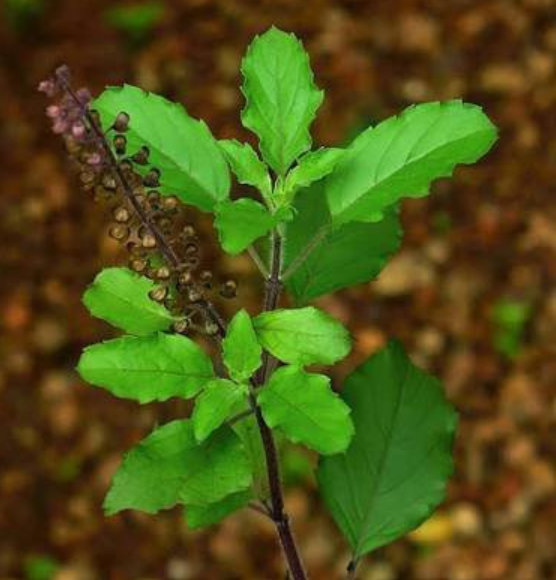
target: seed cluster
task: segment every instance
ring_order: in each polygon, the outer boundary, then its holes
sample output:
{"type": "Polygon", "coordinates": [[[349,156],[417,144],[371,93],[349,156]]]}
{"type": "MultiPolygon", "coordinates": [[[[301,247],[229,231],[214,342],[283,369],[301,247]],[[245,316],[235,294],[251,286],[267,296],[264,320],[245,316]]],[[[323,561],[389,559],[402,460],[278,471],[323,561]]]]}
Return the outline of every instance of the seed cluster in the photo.
{"type": "MultiPolygon", "coordinates": [[[[77,162],[82,187],[108,208],[112,218],[108,231],[110,237],[122,244],[129,254],[129,267],[136,272],[158,283],[150,294],[151,299],[164,305],[173,313],[181,317],[173,329],[181,334],[192,329],[211,335],[219,333],[218,325],[206,312],[207,300],[213,291],[213,273],[207,270],[200,270],[200,242],[195,228],[187,222],[184,206],[175,196],[160,194],[161,171],[150,164],[150,150],[146,145],[135,151],[129,151],[127,136],[131,121],[130,117],[124,110],[117,115],[108,131],[103,132],[98,114],[89,107],[93,98],[87,89],[71,90],[69,69],[64,66],[57,69],[53,78],[43,81],[38,89],[58,101],[47,108],[46,114],[52,121],[52,131],[63,136],[70,156],[77,162]]],[[[236,283],[230,279],[220,286],[219,295],[225,298],[235,298],[237,290],[236,283]]]]}

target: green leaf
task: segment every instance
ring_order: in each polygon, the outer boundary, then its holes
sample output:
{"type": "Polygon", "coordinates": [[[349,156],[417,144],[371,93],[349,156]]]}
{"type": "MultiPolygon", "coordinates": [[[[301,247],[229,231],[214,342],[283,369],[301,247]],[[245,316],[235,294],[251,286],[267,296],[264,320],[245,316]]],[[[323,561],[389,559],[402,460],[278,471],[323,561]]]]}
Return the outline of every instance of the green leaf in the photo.
{"type": "Polygon", "coordinates": [[[420,525],[444,499],[446,482],[453,470],[451,447],[457,420],[456,413],[446,400],[440,382],[412,364],[399,343],[392,341],[355,371],[347,380],[341,395],[351,409],[356,433],[346,454],[323,459],[318,470],[319,487],[325,503],[350,544],[356,560],[372,550],[389,543],[420,525]]]}
{"type": "Polygon", "coordinates": [[[251,186],[259,190],[266,197],[270,197],[272,190],[272,183],[267,166],[260,160],[257,154],[248,143],[241,143],[236,140],[220,140],[218,143],[226,158],[239,183],[251,186]]]}
{"type": "Polygon", "coordinates": [[[253,320],[254,325],[260,344],[278,359],[284,362],[302,366],[314,364],[333,364],[347,355],[351,349],[351,339],[347,330],[337,321],[328,314],[314,307],[307,307],[296,309],[285,309],[262,313],[253,320]]]}
{"type": "Polygon", "coordinates": [[[354,431],[349,408],[330,387],[330,379],[323,375],[307,373],[298,367],[288,366],[280,368],[274,373],[265,387],[259,391],[257,399],[266,423],[272,428],[280,428],[287,438],[296,443],[302,443],[322,454],[330,455],[342,452],[348,447],[354,431]]]}
{"type": "Polygon", "coordinates": [[[92,284],[84,294],[83,301],[93,316],[102,319],[119,328],[131,334],[138,335],[147,335],[154,332],[168,329],[176,319],[165,307],[149,298],[149,292],[156,287],[155,283],[148,279],[137,274],[126,268],[108,268],[99,273],[92,284]]]}
{"type": "Polygon", "coordinates": [[[496,128],[478,106],[455,100],[441,103],[435,102],[412,106],[398,116],[389,118],[375,127],[371,127],[357,137],[326,182],[326,192],[332,216],[337,224],[353,221],[375,222],[383,218],[385,209],[393,205],[403,197],[421,197],[427,195],[431,182],[438,178],[450,176],[457,164],[472,164],[488,151],[496,140],[496,128]]]}
{"type": "Polygon", "coordinates": [[[172,507],[178,503],[200,505],[216,503],[233,493],[248,489],[251,479],[248,461],[239,438],[229,427],[222,427],[208,440],[200,445],[195,441],[192,422],[185,420],[171,422],[156,430],[128,453],[113,479],[112,486],[105,500],[104,506],[106,513],[110,515],[126,509],[134,509],[149,513],[172,507]]]}
{"type": "Polygon", "coordinates": [[[230,187],[230,178],[227,164],[215,140],[205,123],[191,118],[182,106],[171,102],[158,95],[146,92],[136,87],[125,85],[121,87],[109,87],[94,102],[92,107],[100,113],[102,127],[105,131],[109,129],[120,112],[126,112],[130,117],[129,128],[125,135],[127,142],[127,154],[132,155],[144,146],[149,147],[149,166],[143,167],[136,165],[136,169],[143,173],[154,167],[161,171],[161,193],[176,195],[185,203],[193,205],[204,211],[212,211],[217,202],[227,199],[230,187]]]}
{"type": "Polygon", "coordinates": [[[268,480],[265,450],[262,441],[256,418],[252,415],[232,424],[232,428],[241,440],[248,458],[252,475],[252,495],[260,500],[268,499],[270,495],[268,480]]]}
{"type": "Polygon", "coordinates": [[[252,496],[250,491],[243,491],[228,496],[216,503],[205,505],[191,505],[186,508],[186,514],[187,526],[193,530],[205,528],[218,523],[234,512],[246,507],[252,496]]]}
{"type": "Polygon", "coordinates": [[[124,337],[93,345],[85,349],[79,361],[78,370],[83,379],[92,384],[106,389],[118,397],[132,399],[144,403],[155,401],[164,401],[171,397],[190,398],[197,394],[208,380],[215,378],[211,360],[198,345],[187,337],[176,335],[156,334],[145,337],[124,337]]]}
{"type": "Polygon", "coordinates": [[[242,64],[242,72],[244,79],[242,90],[246,99],[246,106],[242,113],[242,121],[244,126],[259,136],[261,153],[264,159],[278,175],[284,176],[294,160],[311,147],[311,139],[309,128],[323,99],[323,92],[318,90],[314,83],[308,56],[299,40],[292,34],[288,34],[273,27],[261,36],[257,36],[249,47],[242,64]]]}
{"type": "Polygon", "coordinates": [[[345,152],[343,149],[333,148],[322,148],[308,153],[300,157],[298,165],[291,170],[286,177],[284,189],[290,193],[290,199],[298,189],[309,186],[313,183],[318,181],[330,174],[336,166],[345,152]]]}
{"type": "Polygon", "coordinates": [[[322,182],[300,192],[295,201],[296,217],[287,227],[284,250],[284,271],[302,255],[307,252],[306,258],[295,265],[295,271],[286,281],[286,286],[297,304],[303,304],[330,292],[375,279],[386,264],[389,257],[398,250],[402,237],[402,231],[398,216],[397,208],[387,209],[383,220],[377,223],[358,223],[354,222],[336,227],[332,224],[323,191],[323,185],[322,182]]]}
{"type": "Polygon", "coordinates": [[[228,332],[222,343],[223,360],[232,378],[240,383],[250,378],[253,374],[261,365],[262,348],[258,342],[257,337],[254,330],[252,321],[248,313],[242,309],[233,318],[228,327],[228,332]]]}
{"type": "Polygon", "coordinates": [[[244,385],[238,385],[231,381],[223,379],[214,379],[207,384],[203,391],[196,400],[195,407],[192,415],[192,419],[194,426],[194,433],[197,441],[202,442],[215,430],[221,426],[229,417],[233,410],[246,396],[247,390],[244,385]]]}
{"type": "Polygon", "coordinates": [[[251,245],[255,240],[268,233],[277,223],[278,217],[271,214],[260,202],[247,198],[242,198],[236,201],[228,201],[220,203],[216,209],[216,216],[214,224],[218,231],[221,244],[224,250],[233,255],[239,254],[251,245]]]}

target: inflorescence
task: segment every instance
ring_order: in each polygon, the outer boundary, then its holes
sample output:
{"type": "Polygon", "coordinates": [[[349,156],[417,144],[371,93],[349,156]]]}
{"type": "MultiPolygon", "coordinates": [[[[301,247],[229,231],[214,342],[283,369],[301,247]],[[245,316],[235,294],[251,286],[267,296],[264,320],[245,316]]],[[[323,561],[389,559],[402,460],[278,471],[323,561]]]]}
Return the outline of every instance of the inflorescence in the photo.
{"type": "MultiPolygon", "coordinates": [[[[200,245],[196,229],[186,221],[184,206],[177,197],[160,193],[161,170],[149,164],[150,150],[145,146],[134,152],[129,151],[126,137],[130,124],[130,117],[124,110],[118,114],[107,131],[103,131],[99,115],[91,108],[92,96],[87,88],[72,89],[70,72],[68,66],[60,66],[53,77],[41,82],[38,89],[55,101],[45,109],[47,116],[51,119],[53,132],[63,137],[70,155],[78,166],[80,180],[84,190],[91,192],[94,199],[104,203],[111,213],[112,223],[108,230],[110,237],[120,242],[129,254],[129,265],[132,270],[153,280],[158,284],[150,294],[151,299],[164,305],[181,319],[174,325],[174,332],[184,333],[192,329],[210,335],[222,333],[223,324],[208,298],[213,290],[213,274],[208,270],[200,270],[200,245]]],[[[219,287],[219,294],[225,298],[235,298],[237,289],[235,281],[229,280],[219,287]]]]}

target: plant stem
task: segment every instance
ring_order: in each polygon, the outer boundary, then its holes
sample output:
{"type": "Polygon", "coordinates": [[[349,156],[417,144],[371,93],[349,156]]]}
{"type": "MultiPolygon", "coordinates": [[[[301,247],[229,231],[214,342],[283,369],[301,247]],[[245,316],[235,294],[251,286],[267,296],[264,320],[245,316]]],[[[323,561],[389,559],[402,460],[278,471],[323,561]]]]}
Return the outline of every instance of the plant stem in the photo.
{"type": "Polygon", "coordinates": [[[259,253],[255,247],[252,245],[248,247],[248,252],[250,256],[264,278],[267,279],[269,275],[269,273],[262,259],[261,258],[259,253]]]}
{"type": "Polygon", "coordinates": [[[358,560],[352,559],[349,563],[347,567],[347,573],[346,580],[356,580],[356,571],[358,563],[358,560]]]}
{"type": "MultiPolygon", "coordinates": [[[[292,580],[308,580],[290,525],[289,518],[285,511],[283,492],[281,479],[278,453],[272,432],[265,422],[259,407],[255,404],[254,409],[265,452],[271,504],[270,514],[275,524],[281,545],[288,565],[292,580]]],[[[271,271],[267,280],[264,303],[264,311],[276,310],[282,287],[281,275],[282,241],[279,232],[273,232],[273,238],[271,264],[271,271]]],[[[263,354],[263,360],[261,370],[257,376],[256,387],[260,387],[266,382],[268,373],[273,363],[273,358],[266,350],[263,354]]]]}

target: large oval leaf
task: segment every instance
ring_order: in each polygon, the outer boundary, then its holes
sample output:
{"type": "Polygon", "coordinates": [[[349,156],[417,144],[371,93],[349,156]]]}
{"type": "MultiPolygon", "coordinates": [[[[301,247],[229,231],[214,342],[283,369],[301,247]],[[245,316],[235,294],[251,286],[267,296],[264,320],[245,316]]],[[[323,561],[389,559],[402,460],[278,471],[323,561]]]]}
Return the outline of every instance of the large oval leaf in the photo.
{"type": "Polygon", "coordinates": [[[435,179],[450,176],[457,164],[469,164],[476,161],[488,151],[496,140],[496,128],[478,106],[455,100],[441,103],[435,102],[412,106],[398,116],[392,117],[360,134],[350,146],[326,182],[326,194],[334,222],[338,224],[353,221],[376,222],[383,218],[385,209],[392,206],[403,197],[420,197],[428,194],[430,183],[435,179]]]}
{"type": "MultiPolygon", "coordinates": [[[[119,112],[126,112],[130,117],[129,128],[126,134],[128,155],[132,155],[145,146],[149,149],[149,166],[155,167],[161,171],[160,181],[162,193],[177,195],[185,203],[191,204],[204,211],[211,211],[217,202],[227,199],[230,187],[230,179],[228,166],[214,138],[205,123],[190,117],[181,105],[173,103],[158,95],[146,92],[137,87],[126,85],[107,88],[94,102],[92,106],[100,113],[103,130],[109,130],[119,112]]],[[[143,170],[138,165],[136,170],[143,170]]]]}
{"type": "Polygon", "coordinates": [[[193,397],[215,375],[210,358],[197,344],[187,337],[176,335],[156,334],[144,337],[124,337],[93,345],[85,349],[79,361],[78,370],[83,379],[92,384],[107,389],[116,396],[135,400],[145,403],[156,400],[163,401],[175,396],[185,398],[193,397]]]}
{"type": "Polygon", "coordinates": [[[319,487],[325,503],[353,549],[355,560],[372,550],[393,541],[419,525],[427,518],[444,498],[446,483],[453,470],[451,447],[457,420],[456,413],[445,399],[440,382],[413,365],[397,342],[390,342],[388,346],[372,357],[349,377],[341,395],[351,409],[355,428],[355,435],[349,448],[345,454],[322,459],[318,472],[319,487]]]}

